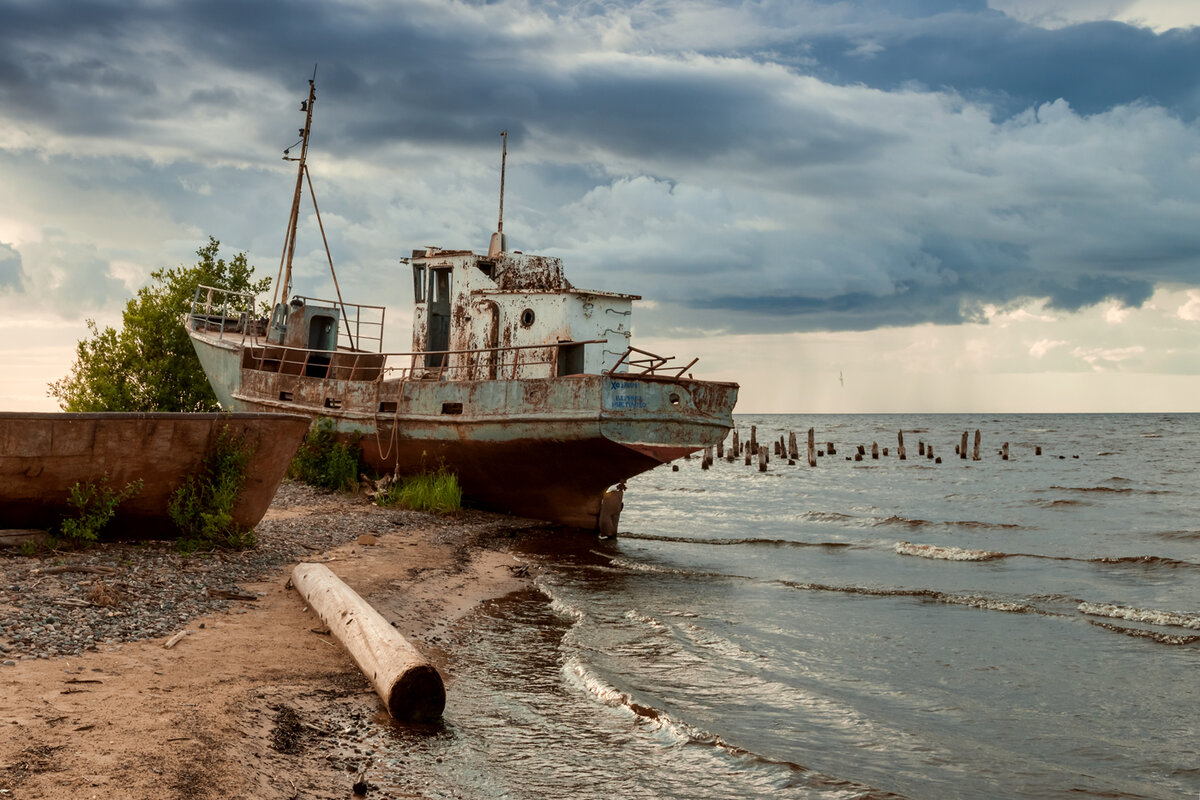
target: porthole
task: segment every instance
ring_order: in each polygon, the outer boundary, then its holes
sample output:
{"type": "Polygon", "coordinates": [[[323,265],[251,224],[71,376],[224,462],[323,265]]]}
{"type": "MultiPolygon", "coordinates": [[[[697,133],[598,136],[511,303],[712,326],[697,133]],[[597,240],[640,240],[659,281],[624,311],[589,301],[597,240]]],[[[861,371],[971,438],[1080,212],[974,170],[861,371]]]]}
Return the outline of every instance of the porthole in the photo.
{"type": "Polygon", "coordinates": [[[679,395],[675,393],[671,393],[668,398],[671,405],[675,406],[679,405],[681,401],[679,395]]]}
{"type": "Polygon", "coordinates": [[[534,310],[527,308],[521,312],[520,319],[521,325],[526,328],[530,327],[534,323],[535,317],[534,310]]]}

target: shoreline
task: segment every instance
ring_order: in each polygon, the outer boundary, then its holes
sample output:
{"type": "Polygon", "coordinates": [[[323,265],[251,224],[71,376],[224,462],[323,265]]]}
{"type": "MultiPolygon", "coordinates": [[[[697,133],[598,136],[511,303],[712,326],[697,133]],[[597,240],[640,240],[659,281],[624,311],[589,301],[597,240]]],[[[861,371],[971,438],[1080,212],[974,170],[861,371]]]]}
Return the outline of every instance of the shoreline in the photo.
{"type": "Polygon", "coordinates": [[[453,655],[439,646],[447,629],[485,602],[532,586],[527,567],[506,551],[512,534],[541,524],[472,510],[452,518],[373,506],[361,496],[322,494],[300,484],[285,483],[257,530],[260,545],[249,551],[183,557],[168,543],[107,543],[79,552],[27,556],[0,550],[0,665],[0,714],[0,798],[146,797],[346,798],[358,779],[372,785],[369,797],[420,797],[370,784],[377,747],[395,726],[364,675],[289,584],[291,566],[301,561],[324,563],[368,601],[378,592],[406,598],[399,613],[393,603],[389,621],[441,671],[449,693],[454,692],[453,655]],[[89,628],[108,636],[88,642],[89,628]]]}

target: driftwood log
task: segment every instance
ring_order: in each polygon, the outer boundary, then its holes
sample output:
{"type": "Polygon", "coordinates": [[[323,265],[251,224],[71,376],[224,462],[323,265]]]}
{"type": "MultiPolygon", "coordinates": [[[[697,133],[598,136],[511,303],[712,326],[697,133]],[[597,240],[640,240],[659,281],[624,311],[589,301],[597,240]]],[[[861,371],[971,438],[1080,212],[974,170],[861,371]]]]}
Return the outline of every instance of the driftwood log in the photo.
{"type": "Polygon", "coordinates": [[[300,563],[292,571],[292,584],[351,656],[383,700],[392,716],[400,720],[428,721],[440,718],[447,700],[441,675],[421,654],[372,607],[322,564],[300,563]]]}

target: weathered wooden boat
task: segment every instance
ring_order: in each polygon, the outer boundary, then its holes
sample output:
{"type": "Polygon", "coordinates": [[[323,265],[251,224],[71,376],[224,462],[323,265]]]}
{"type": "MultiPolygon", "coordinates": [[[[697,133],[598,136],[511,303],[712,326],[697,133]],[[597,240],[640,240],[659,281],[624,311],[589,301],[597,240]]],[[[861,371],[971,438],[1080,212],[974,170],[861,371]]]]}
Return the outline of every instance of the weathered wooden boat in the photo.
{"type": "Polygon", "coordinates": [[[730,429],[738,388],[736,383],[695,380],[687,373],[697,360],[684,364],[630,347],[633,295],[577,289],[565,277],[560,259],[508,251],[503,229],[503,155],[499,222],[487,253],[428,247],[400,260],[411,267],[415,305],[411,352],[383,352],[384,307],[342,302],[291,295],[291,265],[315,94],[311,80],[296,189],[270,319],[256,319],[256,297],[201,285],[186,323],[197,354],[223,407],[241,410],[288,412],[331,418],[342,435],[358,437],[366,464],[380,472],[404,474],[444,467],[457,475],[467,499],[478,506],[575,527],[597,528],[606,490],[639,473],[721,441],[730,429]]]}
{"type": "Polygon", "coordinates": [[[228,413],[57,413],[0,412],[0,528],[51,529],[76,511],[67,502],[74,484],[104,484],[118,491],[131,482],[142,481],[142,489],[122,502],[107,530],[120,538],[169,537],[174,534],[167,510],[173,494],[197,469],[222,431],[252,451],[246,470],[244,487],[232,511],[234,524],[250,529],[262,519],[309,425],[310,418],[292,414],[228,413]]]}

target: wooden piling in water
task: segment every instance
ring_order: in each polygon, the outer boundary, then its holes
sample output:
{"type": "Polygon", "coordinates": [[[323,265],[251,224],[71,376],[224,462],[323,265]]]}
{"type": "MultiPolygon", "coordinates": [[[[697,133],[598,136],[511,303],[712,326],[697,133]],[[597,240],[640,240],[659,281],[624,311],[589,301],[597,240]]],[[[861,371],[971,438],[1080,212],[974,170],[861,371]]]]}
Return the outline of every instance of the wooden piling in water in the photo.
{"type": "Polygon", "coordinates": [[[898,431],[898,445],[897,450],[898,460],[906,460],[906,451],[904,443],[903,431],[902,429],[898,431]]]}
{"type": "Polygon", "coordinates": [[[716,458],[720,459],[724,458],[724,440],[722,440],[716,444],[716,458]]]}
{"type": "Polygon", "coordinates": [[[1004,442],[1002,446],[1002,460],[1006,461],[1009,460],[1009,442],[1004,442]]]}
{"type": "MultiPolygon", "coordinates": [[[[807,435],[807,459],[810,467],[816,467],[815,438],[814,428],[809,428],[807,435]]],[[[832,445],[831,443],[829,446],[829,452],[833,454],[832,445]]]]}
{"type": "Polygon", "coordinates": [[[871,456],[873,460],[879,460],[879,446],[877,442],[873,442],[871,450],[871,456]]]}
{"type": "Polygon", "coordinates": [[[713,449],[711,446],[705,448],[701,464],[701,470],[708,470],[713,464],[713,449]]]}
{"type": "Polygon", "coordinates": [[[974,441],[973,445],[972,458],[973,461],[980,461],[981,430],[976,429],[974,436],[974,441]]]}
{"type": "Polygon", "coordinates": [[[761,473],[767,471],[768,458],[767,453],[767,449],[764,445],[759,447],[758,452],[758,468],[761,473]]]}
{"type": "Polygon", "coordinates": [[[919,448],[918,453],[920,457],[925,455],[926,446],[922,439],[918,441],[919,448]]]}
{"type": "Polygon", "coordinates": [[[1037,456],[1041,456],[1042,454],[1042,450],[1041,446],[1036,446],[1035,449],[1035,455],[1037,456]]]}
{"type": "Polygon", "coordinates": [[[932,444],[928,444],[924,446],[924,451],[927,459],[934,459],[934,450],[932,444]]]}
{"type": "Polygon", "coordinates": [[[796,433],[790,430],[788,443],[789,447],[789,458],[793,460],[798,459],[799,455],[796,433]]]}
{"type": "Polygon", "coordinates": [[[833,442],[826,442],[826,453],[831,456],[838,454],[833,442]]]}
{"type": "Polygon", "coordinates": [[[967,456],[967,452],[968,434],[966,430],[962,434],[958,452],[960,459],[966,460],[967,456]]]}
{"type": "Polygon", "coordinates": [[[752,425],[751,428],[750,443],[750,447],[753,452],[757,453],[759,448],[757,440],[757,431],[756,426],[752,425]]]}

